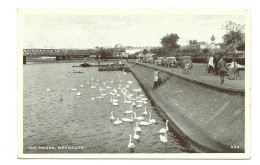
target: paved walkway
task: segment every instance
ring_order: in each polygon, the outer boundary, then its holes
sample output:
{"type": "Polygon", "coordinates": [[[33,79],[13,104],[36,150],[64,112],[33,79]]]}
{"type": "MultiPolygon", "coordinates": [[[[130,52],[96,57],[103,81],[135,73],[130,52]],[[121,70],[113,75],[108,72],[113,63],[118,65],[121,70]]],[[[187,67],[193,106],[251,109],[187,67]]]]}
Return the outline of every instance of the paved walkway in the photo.
{"type": "MultiPolygon", "coordinates": [[[[244,95],[236,94],[231,94],[228,92],[223,92],[204,87],[195,83],[191,83],[181,78],[171,78],[161,85],[156,89],[153,89],[153,77],[154,69],[149,67],[145,67],[141,65],[137,65],[131,69],[132,72],[148,91],[154,101],[166,115],[170,122],[173,122],[173,129],[179,133],[188,143],[194,144],[194,150],[199,149],[201,153],[206,151],[211,152],[217,151],[222,152],[243,152],[244,148],[244,134],[245,126],[244,128],[245,116],[245,99],[244,95]],[[240,148],[233,150],[232,148],[233,144],[240,148]],[[201,149],[204,147],[208,149],[201,149]],[[196,146],[200,146],[197,149],[196,146]],[[209,149],[215,150],[211,151],[209,149]]],[[[161,72],[162,80],[170,75],[166,72],[161,72]]],[[[173,68],[172,70],[177,70],[177,68],[173,68]]],[[[149,63],[144,65],[150,65],[149,63]]]]}
{"type": "Polygon", "coordinates": [[[244,71],[240,71],[240,76],[235,79],[237,80],[229,80],[226,76],[224,84],[220,84],[220,77],[211,73],[207,73],[205,67],[207,67],[203,64],[194,64],[192,69],[189,69],[189,73],[188,74],[184,74],[183,71],[183,69],[179,68],[170,68],[162,66],[159,66],[155,64],[138,62],[139,63],[143,65],[151,67],[160,69],[166,71],[167,71],[176,75],[197,81],[202,82],[209,85],[220,88],[225,89],[233,90],[238,91],[245,91],[245,73],[244,71]]]}

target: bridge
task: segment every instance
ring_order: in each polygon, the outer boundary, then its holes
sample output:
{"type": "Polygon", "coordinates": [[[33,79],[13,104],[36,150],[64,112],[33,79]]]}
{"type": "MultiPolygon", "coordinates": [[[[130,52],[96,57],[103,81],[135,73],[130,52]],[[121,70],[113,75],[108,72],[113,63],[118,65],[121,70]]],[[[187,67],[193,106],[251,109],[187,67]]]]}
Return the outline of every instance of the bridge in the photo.
{"type": "Polygon", "coordinates": [[[73,49],[23,49],[23,64],[26,64],[26,58],[29,57],[56,57],[56,61],[69,59],[73,57],[88,57],[97,53],[97,50],[89,49],[85,50],[73,49]]]}

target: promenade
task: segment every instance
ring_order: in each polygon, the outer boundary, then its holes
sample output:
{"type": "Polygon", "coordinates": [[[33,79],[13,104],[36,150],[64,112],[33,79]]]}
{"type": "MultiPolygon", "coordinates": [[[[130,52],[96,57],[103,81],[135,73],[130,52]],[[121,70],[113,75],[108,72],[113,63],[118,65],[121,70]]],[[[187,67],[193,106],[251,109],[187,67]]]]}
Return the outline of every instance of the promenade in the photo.
{"type": "MultiPolygon", "coordinates": [[[[153,64],[141,63],[130,69],[153,101],[159,111],[159,113],[170,121],[171,128],[185,141],[191,150],[199,152],[244,152],[244,133],[245,129],[244,125],[245,119],[245,99],[243,89],[243,80],[226,80],[226,81],[222,88],[226,88],[229,90],[220,90],[217,88],[210,88],[198,82],[209,81],[211,85],[219,86],[219,77],[206,73],[205,69],[201,72],[206,74],[196,78],[197,82],[184,80],[186,79],[182,77],[176,76],[182,74],[182,69],[174,68],[170,68],[169,71],[167,67],[157,66],[153,64]],[[156,89],[153,89],[153,74],[155,69],[160,69],[162,80],[172,75],[172,77],[156,89]],[[230,92],[231,88],[242,91],[230,92]],[[232,87],[233,82],[236,86],[232,87]]],[[[188,75],[183,75],[187,78],[194,78],[196,74],[199,74],[198,69],[204,66],[195,65],[188,75]]]]}
{"type": "MultiPolygon", "coordinates": [[[[229,77],[225,77],[225,81],[224,84],[221,84],[220,81],[220,77],[211,73],[208,73],[206,70],[206,65],[204,64],[198,64],[194,63],[192,68],[188,70],[190,72],[187,74],[183,74],[183,69],[179,68],[170,68],[163,66],[150,63],[148,63],[136,62],[146,66],[161,70],[174,74],[181,77],[189,79],[196,82],[201,83],[222,89],[225,89],[233,91],[240,91],[244,92],[245,90],[245,71],[240,71],[240,75],[234,80],[231,80],[227,78],[229,77]]],[[[131,62],[135,62],[134,60],[130,60],[131,62]]]]}

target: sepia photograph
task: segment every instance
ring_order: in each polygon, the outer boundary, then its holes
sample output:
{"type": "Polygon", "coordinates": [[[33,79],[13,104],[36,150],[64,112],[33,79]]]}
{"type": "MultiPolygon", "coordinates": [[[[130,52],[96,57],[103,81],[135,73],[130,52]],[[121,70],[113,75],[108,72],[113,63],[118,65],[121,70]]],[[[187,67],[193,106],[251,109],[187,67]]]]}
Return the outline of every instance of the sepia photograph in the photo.
{"type": "Polygon", "coordinates": [[[250,10],[242,9],[102,9],[18,9],[18,120],[18,158],[25,158],[169,158],[182,158],[186,159],[203,158],[246,159],[250,158],[250,45],[250,10]]]}

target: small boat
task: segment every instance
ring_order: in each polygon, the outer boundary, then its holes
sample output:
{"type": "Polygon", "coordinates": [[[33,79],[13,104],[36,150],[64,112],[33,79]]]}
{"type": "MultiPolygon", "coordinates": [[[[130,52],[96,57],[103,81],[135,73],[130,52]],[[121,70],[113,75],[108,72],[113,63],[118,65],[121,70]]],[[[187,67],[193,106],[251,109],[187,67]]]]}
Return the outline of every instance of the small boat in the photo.
{"type": "Polygon", "coordinates": [[[84,71],[79,69],[75,69],[74,68],[73,73],[84,73],[84,71]]]}

